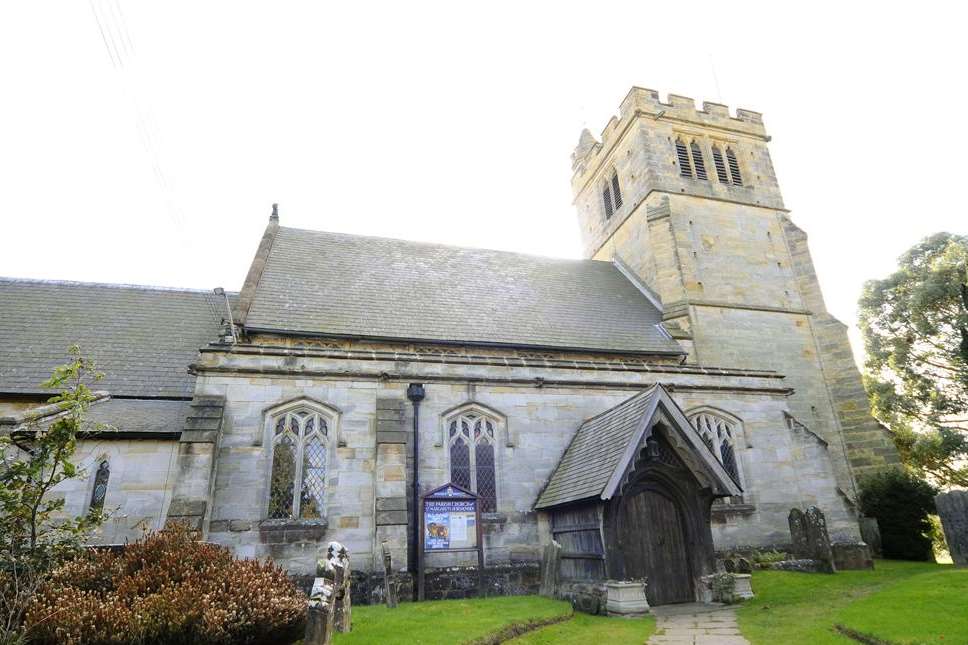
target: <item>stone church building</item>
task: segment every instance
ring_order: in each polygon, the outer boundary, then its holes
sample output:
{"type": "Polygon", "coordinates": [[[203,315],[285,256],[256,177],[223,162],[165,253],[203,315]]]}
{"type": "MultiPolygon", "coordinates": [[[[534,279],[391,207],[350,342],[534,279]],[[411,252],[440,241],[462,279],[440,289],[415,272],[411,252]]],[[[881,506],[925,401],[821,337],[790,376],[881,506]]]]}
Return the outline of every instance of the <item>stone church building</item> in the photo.
{"type": "MultiPolygon", "coordinates": [[[[413,567],[413,482],[424,493],[452,481],[480,497],[486,567],[533,566],[552,537],[563,545],[562,577],[577,580],[649,577],[653,603],[696,599],[698,577],[712,570],[712,550],[789,544],[788,511],[814,505],[824,510],[833,540],[859,542],[856,477],[898,461],[891,440],[872,417],[843,325],[826,310],[803,231],[792,221],[781,197],[761,115],[672,95],[663,103],[652,89],[632,88],[598,139],[585,130],[572,157],[572,183],[585,259],[571,260],[283,227],[274,210],[239,294],[101,284],[0,279],[0,431],[10,432],[52,413],[39,385],[75,342],[108,373],[90,417],[111,427],[85,436],[77,453],[87,475],[62,486],[68,512],[76,514],[95,504],[113,513],[96,540],[118,544],[179,518],[244,557],[271,557],[295,575],[309,574],[328,540],[348,546],[355,570],[377,571],[385,544],[401,572],[413,567]]],[[[428,554],[430,568],[477,564],[473,554],[428,554]]]]}

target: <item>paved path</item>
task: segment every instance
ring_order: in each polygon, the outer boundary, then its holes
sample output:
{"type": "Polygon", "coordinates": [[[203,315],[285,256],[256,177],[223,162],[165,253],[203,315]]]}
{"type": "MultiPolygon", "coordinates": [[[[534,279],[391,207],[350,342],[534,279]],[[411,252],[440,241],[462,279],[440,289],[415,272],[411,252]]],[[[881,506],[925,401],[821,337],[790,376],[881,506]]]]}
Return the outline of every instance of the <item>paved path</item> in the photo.
{"type": "Polygon", "coordinates": [[[647,641],[647,645],[749,645],[749,641],[740,634],[737,624],[735,611],[730,607],[711,605],[691,604],[687,605],[673,605],[654,608],[653,612],[657,619],[657,628],[655,634],[647,641]]]}

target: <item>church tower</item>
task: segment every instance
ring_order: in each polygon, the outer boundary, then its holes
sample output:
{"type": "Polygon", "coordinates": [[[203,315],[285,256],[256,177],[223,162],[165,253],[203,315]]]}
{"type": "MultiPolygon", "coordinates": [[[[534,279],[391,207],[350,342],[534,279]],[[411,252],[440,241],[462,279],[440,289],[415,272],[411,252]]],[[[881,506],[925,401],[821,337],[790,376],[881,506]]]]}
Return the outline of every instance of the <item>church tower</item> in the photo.
{"type": "Polygon", "coordinates": [[[790,426],[805,427],[826,441],[837,470],[840,489],[849,498],[856,497],[855,477],[899,462],[891,438],[870,415],[868,401],[848,343],[846,326],[827,312],[807,244],[806,234],[792,222],[783,202],[767,145],[769,141],[760,113],[739,109],[733,117],[726,106],[706,101],[698,111],[692,99],[674,95],[664,104],[654,90],[635,87],[630,91],[598,141],[585,129],[573,156],[573,188],[585,257],[618,262],[639,276],[663,301],[665,327],[689,350],[689,360],[702,366],[773,370],[785,376],[785,386],[792,388],[790,426]]]}

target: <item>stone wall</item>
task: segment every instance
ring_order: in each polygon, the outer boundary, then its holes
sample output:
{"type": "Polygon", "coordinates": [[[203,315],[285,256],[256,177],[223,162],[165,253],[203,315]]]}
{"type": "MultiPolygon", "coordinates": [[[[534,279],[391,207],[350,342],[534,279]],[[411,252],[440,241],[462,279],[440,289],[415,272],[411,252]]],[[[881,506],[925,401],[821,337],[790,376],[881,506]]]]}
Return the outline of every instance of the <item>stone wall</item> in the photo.
{"type": "MultiPolygon", "coordinates": [[[[498,510],[483,517],[487,565],[539,561],[542,537],[532,505],[581,422],[617,404],[659,379],[686,410],[703,404],[730,413],[742,421],[743,440],[737,451],[747,483],[746,510],[713,528],[717,545],[786,542],[786,509],[807,503],[821,505],[834,523],[849,533],[852,519],[837,495],[827,453],[812,435],[792,431],[786,420],[788,393],[777,375],[643,364],[637,369],[607,363],[544,367],[501,361],[500,365],[478,363],[471,359],[401,361],[338,357],[305,350],[301,355],[255,347],[224,352],[205,350],[197,367],[199,395],[226,397],[208,539],[234,547],[239,556],[271,556],[295,574],[312,572],[318,551],[330,540],[338,540],[352,550],[356,570],[371,571],[381,542],[391,533],[395,536],[394,568],[406,569],[403,515],[386,501],[400,499],[404,443],[387,443],[397,431],[401,442],[413,421],[404,393],[409,382],[424,382],[427,396],[420,409],[421,488],[424,492],[449,481],[449,470],[442,418],[453,409],[472,402],[500,417],[496,455],[498,474],[498,510]],[[308,527],[297,522],[270,530],[265,521],[270,456],[265,417],[275,406],[304,396],[338,410],[338,447],[334,450],[328,482],[329,508],[325,521],[308,527]]],[[[476,565],[475,555],[430,554],[427,564],[432,568],[476,565]]]]}
{"type": "Polygon", "coordinates": [[[85,514],[89,507],[94,484],[94,476],[101,461],[107,459],[111,467],[104,508],[112,516],[92,537],[91,544],[119,544],[140,539],[146,531],[158,530],[163,527],[175,479],[175,464],[178,441],[170,440],[84,440],[78,441],[75,463],[83,469],[85,476],[63,482],[53,489],[52,496],[62,496],[66,502],[61,515],[68,517],[75,517],[85,514]]]}

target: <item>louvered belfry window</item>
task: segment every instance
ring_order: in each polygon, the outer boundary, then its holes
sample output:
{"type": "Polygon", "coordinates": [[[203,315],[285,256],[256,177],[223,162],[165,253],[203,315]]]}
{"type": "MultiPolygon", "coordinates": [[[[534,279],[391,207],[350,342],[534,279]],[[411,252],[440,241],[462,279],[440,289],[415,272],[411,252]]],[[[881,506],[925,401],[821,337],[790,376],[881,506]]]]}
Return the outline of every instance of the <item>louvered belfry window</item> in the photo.
{"type": "Polygon", "coordinates": [[[726,149],[726,155],[729,171],[731,176],[732,184],[738,186],[742,186],[743,182],[737,158],[732,148],[728,147],[726,149]]]}
{"type": "Polygon", "coordinates": [[[680,170],[680,176],[692,178],[693,176],[692,170],[686,145],[684,143],[681,139],[677,138],[675,143],[677,158],[680,170]]]}
{"type": "Polygon", "coordinates": [[[611,194],[610,189],[607,184],[603,189],[603,199],[606,219],[610,218],[613,214],[613,210],[611,194]]]}
{"type": "Polygon", "coordinates": [[[704,159],[699,145],[696,141],[692,141],[690,147],[692,158],[693,167],[694,167],[697,179],[707,180],[707,174],[705,168],[704,159]]]}
{"type": "Polygon", "coordinates": [[[307,407],[302,407],[281,414],[273,420],[272,461],[268,515],[269,519],[318,519],[325,516],[326,500],[326,480],[329,427],[326,419],[319,412],[307,407]]]}
{"type": "Polygon", "coordinates": [[[108,460],[102,460],[99,465],[94,478],[94,485],[90,502],[89,507],[91,511],[103,511],[110,474],[110,466],[108,460]]]}
{"type": "Polygon", "coordinates": [[[495,512],[497,508],[496,500],[497,494],[496,467],[495,454],[497,421],[485,415],[470,411],[449,418],[446,422],[450,460],[451,481],[455,484],[476,493],[479,497],[482,512],[495,512]]]}
{"type": "Polygon", "coordinates": [[[617,211],[622,206],[623,202],[620,188],[619,179],[617,173],[613,172],[611,180],[612,190],[614,201],[615,210],[617,211]]]}
{"type": "Polygon", "coordinates": [[[703,412],[691,417],[693,425],[706,445],[736,482],[742,486],[735,451],[735,444],[737,431],[735,423],[721,416],[708,412],[703,412]]]}
{"type": "Polygon", "coordinates": [[[717,176],[720,183],[730,183],[725,164],[722,152],[719,146],[713,144],[712,149],[712,153],[717,176]]]}

